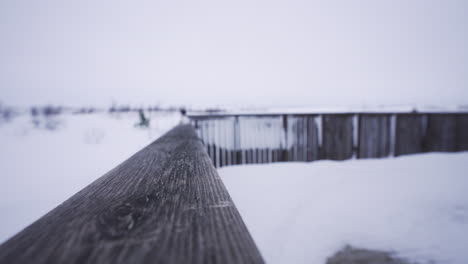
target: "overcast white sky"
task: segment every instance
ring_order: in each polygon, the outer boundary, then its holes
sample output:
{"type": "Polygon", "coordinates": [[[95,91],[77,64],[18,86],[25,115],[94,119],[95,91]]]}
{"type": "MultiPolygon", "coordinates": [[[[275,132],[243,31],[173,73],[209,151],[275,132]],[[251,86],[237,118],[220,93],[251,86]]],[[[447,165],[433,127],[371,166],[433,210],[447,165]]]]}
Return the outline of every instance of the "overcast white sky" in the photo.
{"type": "Polygon", "coordinates": [[[0,99],[3,103],[21,105],[52,103],[76,105],[108,105],[113,101],[137,104],[142,103],[185,104],[195,106],[230,106],[380,104],[460,104],[468,102],[468,1],[378,0],[356,1],[237,0],[233,1],[211,0],[164,1],[70,0],[1,0],[0,5],[0,99]]]}

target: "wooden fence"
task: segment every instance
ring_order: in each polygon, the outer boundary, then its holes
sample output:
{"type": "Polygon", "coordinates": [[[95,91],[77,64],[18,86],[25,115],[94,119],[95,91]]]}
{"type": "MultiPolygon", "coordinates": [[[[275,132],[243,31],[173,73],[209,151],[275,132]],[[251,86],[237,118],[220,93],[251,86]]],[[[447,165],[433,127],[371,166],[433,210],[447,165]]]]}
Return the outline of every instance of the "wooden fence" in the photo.
{"type": "Polygon", "coordinates": [[[310,161],[322,159],[341,160],[356,158],[377,158],[435,151],[451,152],[468,150],[468,113],[462,113],[318,113],[316,114],[269,114],[195,115],[189,116],[199,136],[205,144],[208,153],[216,167],[239,164],[266,163],[286,161],[310,161]]]}
{"type": "MultiPolygon", "coordinates": [[[[4,243],[0,245],[0,264],[23,263],[113,263],[264,263],[262,258],[248,231],[196,133],[191,125],[182,125],[175,128],[85,188],[4,243]]],[[[8,217],[8,213],[4,212],[3,217],[8,217]]]]}

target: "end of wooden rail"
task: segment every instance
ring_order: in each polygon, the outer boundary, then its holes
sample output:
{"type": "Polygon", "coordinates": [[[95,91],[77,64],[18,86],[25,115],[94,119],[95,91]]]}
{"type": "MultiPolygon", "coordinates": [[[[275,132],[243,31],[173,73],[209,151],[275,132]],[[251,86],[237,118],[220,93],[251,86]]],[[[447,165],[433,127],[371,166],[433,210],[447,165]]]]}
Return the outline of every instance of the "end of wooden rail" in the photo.
{"type": "Polygon", "coordinates": [[[179,125],[82,190],[0,246],[0,263],[251,263],[264,263],[255,244],[195,131],[190,125],[179,125]]]}

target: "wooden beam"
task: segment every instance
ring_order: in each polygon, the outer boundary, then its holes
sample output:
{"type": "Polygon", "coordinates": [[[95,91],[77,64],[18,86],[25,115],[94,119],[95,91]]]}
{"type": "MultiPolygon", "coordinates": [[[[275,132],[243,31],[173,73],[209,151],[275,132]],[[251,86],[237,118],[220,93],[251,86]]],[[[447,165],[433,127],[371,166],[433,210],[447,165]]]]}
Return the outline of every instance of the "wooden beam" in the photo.
{"type": "Polygon", "coordinates": [[[0,264],[10,263],[263,263],[262,258],[248,231],[203,146],[191,125],[180,125],[169,132],[82,190],[0,246],[0,264]]]}

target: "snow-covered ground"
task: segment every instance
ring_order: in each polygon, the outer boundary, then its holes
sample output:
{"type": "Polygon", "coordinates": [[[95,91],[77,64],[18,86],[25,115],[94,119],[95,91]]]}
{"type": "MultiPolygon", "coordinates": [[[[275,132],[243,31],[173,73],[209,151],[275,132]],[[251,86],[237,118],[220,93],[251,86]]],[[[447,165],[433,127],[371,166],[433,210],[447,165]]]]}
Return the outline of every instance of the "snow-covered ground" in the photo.
{"type": "MultiPolygon", "coordinates": [[[[219,172],[262,253],[268,263],[324,263],[325,259],[346,244],[369,249],[392,250],[404,257],[424,263],[431,260],[438,264],[461,264],[467,262],[468,228],[468,153],[452,154],[429,154],[377,160],[352,160],[343,162],[321,161],[310,163],[288,163],[264,165],[247,165],[222,168],[219,172]]],[[[7,123],[0,123],[0,210],[6,217],[0,217],[0,243],[4,241],[151,142],[180,121],[178,113],[170,114],[154,113],[149,117],[151,121],[149,128],[134,127],[138,120],[138,113],[114,115],[99,113],[88,115],[61,115],[55,118],[38,118],[34,120],[29,116],[21,116],[7,123]]]]}
{"type": "Polygon", "coordinates": [[[288,163],[264,165],[250,165],[227,167],[218,170],[234,201],[263,255],[267,263],[325,263],[326,259],[347,244],[357,247],[394,251],[401,256],[420,263],[455,264],[464,264],[468,262],[468,152],[455,154],[428,154],[386,159],[337,161],[319,161],[311,163],[288,163]]]}
{"type": "Polygon", "coordinates": [[[4,217],[0,217],[0,243],[16,233],[111,169],[154,140],[179,122],[180,118],[179,114],[159,113],[150,114],[150,128],[134,127],[139,120],[138,113],[120,114],[110,115],[106,113],[88,115],[61,115],[50,118],[36,118],[34,122],[30,116],[26,115],[18,117],[7,123],[0,123],[0,210],[4,217]]]}

